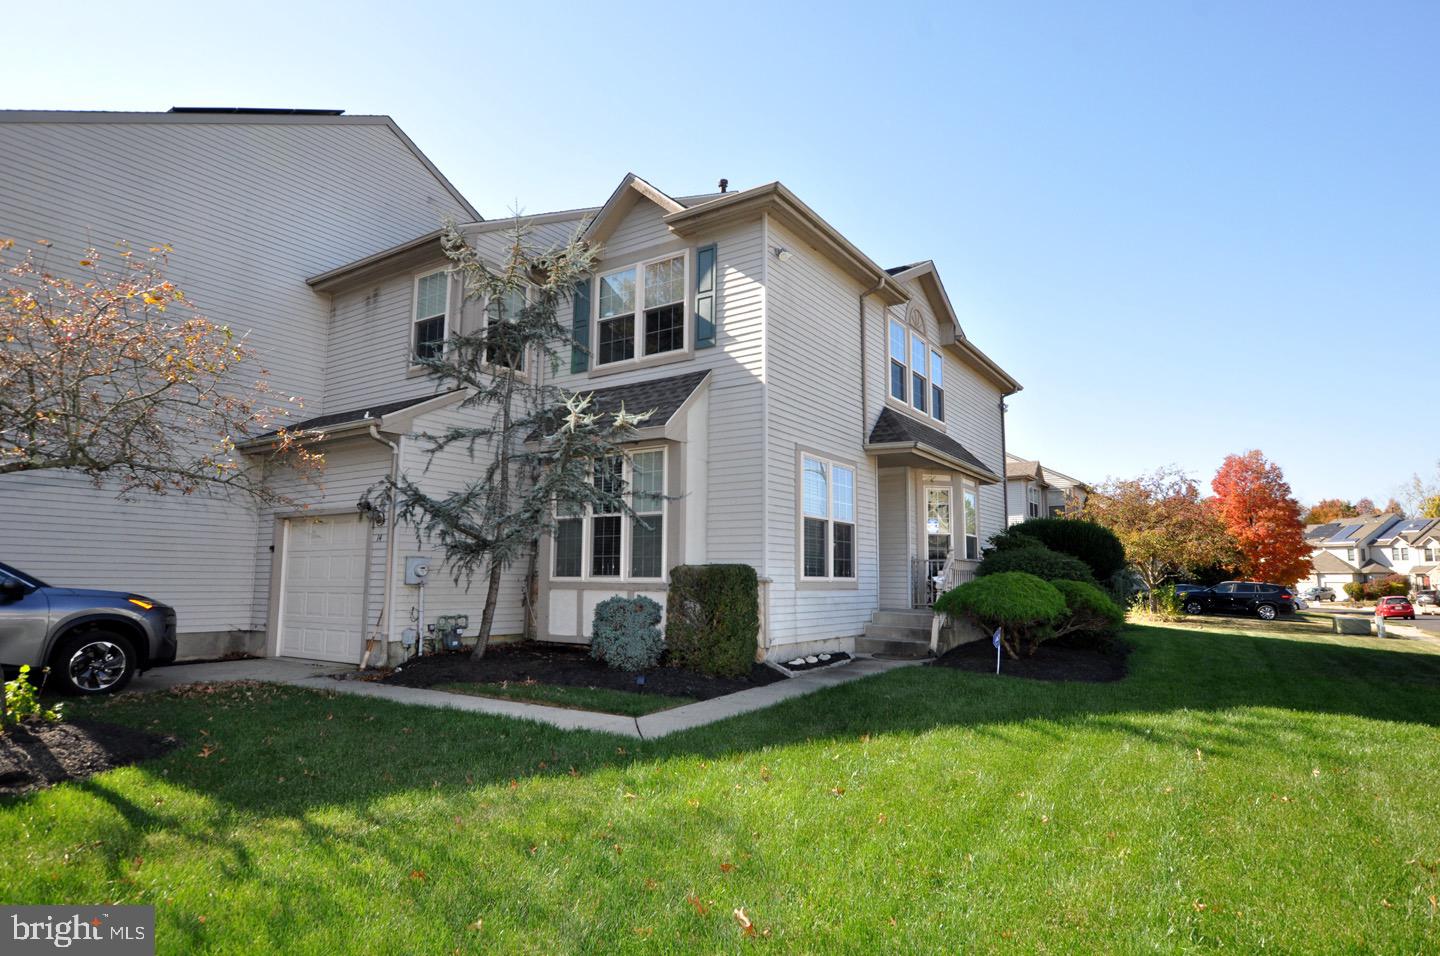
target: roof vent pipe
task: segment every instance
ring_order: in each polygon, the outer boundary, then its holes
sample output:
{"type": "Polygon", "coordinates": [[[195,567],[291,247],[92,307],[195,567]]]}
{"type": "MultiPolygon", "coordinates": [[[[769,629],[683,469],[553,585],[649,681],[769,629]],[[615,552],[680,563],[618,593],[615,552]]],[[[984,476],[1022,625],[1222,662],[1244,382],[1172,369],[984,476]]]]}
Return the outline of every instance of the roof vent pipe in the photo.
{"type": "Polygon", "coordinates": [[[718,181],[719,192],[723,194],[727,192],[728,186],[728,179],[722,178],[718,181]]]}

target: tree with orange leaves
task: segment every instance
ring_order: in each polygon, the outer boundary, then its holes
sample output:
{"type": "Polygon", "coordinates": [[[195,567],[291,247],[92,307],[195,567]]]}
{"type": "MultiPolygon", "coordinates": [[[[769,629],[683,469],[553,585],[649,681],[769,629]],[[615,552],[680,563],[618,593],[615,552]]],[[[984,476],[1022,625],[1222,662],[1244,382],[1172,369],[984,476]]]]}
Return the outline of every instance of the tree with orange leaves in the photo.
{"type": "Polygon", "coordinates": [[[1258,449],[1241,454],[1227,456],[1212,481],[1213,496],[1206,504],[1224,525],[1238,547],[1241,557],[1240,572],[1253,579],[1287,585],[1293,584],[1311,572],[1311,549],[1304,539],[1299,506],[1279,466],[1268,461],[1258,449]]]}

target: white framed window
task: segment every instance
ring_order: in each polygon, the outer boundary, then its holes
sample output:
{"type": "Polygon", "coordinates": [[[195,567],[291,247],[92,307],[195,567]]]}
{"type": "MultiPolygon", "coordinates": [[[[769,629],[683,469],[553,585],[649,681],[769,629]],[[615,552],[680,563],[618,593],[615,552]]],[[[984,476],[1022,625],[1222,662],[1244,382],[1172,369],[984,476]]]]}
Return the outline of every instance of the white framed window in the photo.
{"type": "Polygon", "coordinates": [[[506,290],[502,295],[492,296],[486,306],[485,319],[487,332],[485,362],[492,365],[511,367],[520,372],[525,370],[525,350],[516,343],[507,341],[502,329],[497,331],[498,323],[514,323],[528,304],[529,299],[528,288],[519,287],[506,290]]]}
{"type": "Polygon", "coordinates": [[[1347,548],[1346,553],[1346,557],[1347,561],[1353,564],[1355,561],[1356,553],[1354,548],[1347,548]]]}
{"type": "Polygon", "coordinates": [[[628,517],[618,510],[570,509],[557,511],[553,541],[552,579],[589,580],[663,580],[666,568],[665,534],[667,503],[666,492],[667,468],[665,447],[639,449],[626,456],[613,456],[593,464],[593,480],[597,487],[613,492],[625,487],[634,514],[628,517]]]}
{"type": "Polygon", "coordinates": [[[414,285],[414,300],[412,316],[411,351],[412,363],[424,359],[433,359],[442,356],[448,335],[449,269],[443,268],[427,273],[416,275],[414,285]]]}
{"type": "Polygon", "coordinates": [[[855,507],[855,470],[851,466],[837,463],[809,454],[801,454],[802,578],[808,580],[853,580],[856,576],[855,507]]]}
{"type": "Polygon", "coordinates": [[[1427,545],[1424,550],[1424,560],[1427,562],[1432,562],[1436,560],[1436,548],[1427,545]]]}
{"type": "Polygon", "coordinates": [[[966,486],[962,493],[964,549],[964,555],[966,560],[979,560],[978,503],[978,497],[976,489],[972,486],[966,486]]]}
{"type": "Polygon", "coordinates": [[[945,411],[943,376],[943,357],[937,349],[931,347],[923,335],[895,318],[891,318],[889,326],[889,390],[891,398],[939,421],[944,421],[945,411]]]}
{"type": "Polygon", "coordinates": [[[680,252],[603,273],[598,278],[594,336],[597,368],[686,349],[689,270],[688,252],[680,252]]]}
{"type": "Polygon", "coordinates": [[[1409,561],[1409,551],[1408,547],[1402,547],[1400,550],[1400,560],[1403,562],[1409,561]]]}
{"type": "Polygon", "coordinates": [[[1040,516],[1040,490],[1032,484],[1027,486],[1028,509],[1029,517],[1035,518],[1040,516]]]}

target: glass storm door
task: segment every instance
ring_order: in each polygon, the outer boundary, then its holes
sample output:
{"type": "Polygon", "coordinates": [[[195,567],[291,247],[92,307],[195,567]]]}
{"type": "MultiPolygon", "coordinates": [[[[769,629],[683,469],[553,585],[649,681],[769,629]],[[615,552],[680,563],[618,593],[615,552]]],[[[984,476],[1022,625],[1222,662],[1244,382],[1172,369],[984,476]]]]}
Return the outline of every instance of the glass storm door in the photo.
{"type": "Polygon", "coordinates": [[[927,592],[931,604],[935,598],[935,578],[942,573],[954,547],[953,528],[953,489],[948,487],[926,487],[925,541],[926,545],[927,592]]]}

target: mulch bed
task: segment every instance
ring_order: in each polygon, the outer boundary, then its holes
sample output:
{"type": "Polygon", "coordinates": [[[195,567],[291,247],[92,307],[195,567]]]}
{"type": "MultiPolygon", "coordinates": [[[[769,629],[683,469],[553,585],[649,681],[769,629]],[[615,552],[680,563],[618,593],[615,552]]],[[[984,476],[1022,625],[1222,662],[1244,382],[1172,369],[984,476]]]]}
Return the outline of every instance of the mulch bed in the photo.
{"type": "MultiPolygon", "coordinates": [[[[1062,640],[1043,644],[1031,658],[1010,659],[1002,650],[1001,675],[1047,681],[1108,682],[1117,681],[1126,677],[1129,645],[1117,640],[1108,641],[1098,646],[1066,643],[1062,640]]],[[[995,650],[990,640],[980,640],[957,646],[932,662],[931,666],[951,667],[967,671],[995,675],[995,650]]]]}
{"type": "Polygon", "coordinates": [[[755,664],[746,679],[721,678],[665,666],[642,672],[646,679],[643,688],[635,682],[638,674],[614,669],[590,657],[587,649],[527,642],[523,643],[491,645],[482,661],[472,661],[467,652],[430,655],[407,663],[381,680],[385,683],[423,688],[446,683],[522,683],[528,680],[543,684],[598,688],[699,699],[709,699],[786,679],[784,675],[765,665],[755,664]]]}
{"type": "Polygon", "coordinates": [[[27,721],[0,734],[0,796],[11,796],[45,788],[64,781],[80,780],[101,772],[163,755],[177,745],[175,738],[159,736],[125,726],[82,720],[57,722],[27,721]]]}

